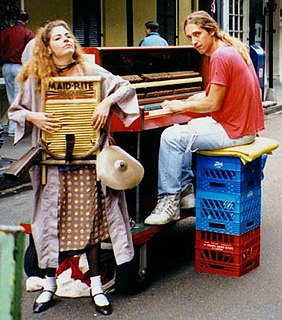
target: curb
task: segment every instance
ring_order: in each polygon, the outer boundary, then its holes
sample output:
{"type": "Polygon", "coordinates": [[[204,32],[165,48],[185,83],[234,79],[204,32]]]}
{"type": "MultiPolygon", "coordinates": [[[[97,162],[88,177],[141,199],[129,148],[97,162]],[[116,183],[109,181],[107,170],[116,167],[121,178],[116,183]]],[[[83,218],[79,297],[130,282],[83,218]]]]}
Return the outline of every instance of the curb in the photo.
{"type": "Polygon", "coordinates": [[[0,191],[0,198],[2,198],[14,195],[24,191],[31,190],[32,190],[32,186],[31,183],[27,183],[20,185],[3,190],[0,191]]]}
{"type": "Polygon", "coordinates": [[[275,104],[277,105],[271,105],[269,106],[265,105],[263,109],[264,109],[264,113],[265,115],[274,114],[279,112],[282,111],[282,105],[275,104]]]}

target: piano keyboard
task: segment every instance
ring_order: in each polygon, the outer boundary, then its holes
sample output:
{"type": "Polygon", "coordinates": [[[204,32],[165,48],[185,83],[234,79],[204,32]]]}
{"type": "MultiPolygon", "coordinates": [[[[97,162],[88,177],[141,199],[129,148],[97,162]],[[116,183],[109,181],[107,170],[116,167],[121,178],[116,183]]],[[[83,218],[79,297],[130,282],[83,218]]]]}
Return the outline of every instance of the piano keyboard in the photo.
{"type": "MultiPolygon", "coordinates": [[[[144,116],[147,117],[162,115],[173,113],[172,111],[162,109],[161,106],[161,102],[156,102],[158,103],[154,103],[148,104],[144,106],[140,106],[141,110],[142,108],[144,112],[144,116]]],[[[187,99],[181,99],[180,100],[184,101],[187,99]]]]}
{"type": "Polygon", "coordinates": [[[157,103],[152,103],[140,106],[140,108],[144,110],[145,111],[149,111],[162,109],[161,106],[161,102],[155,102],[157,103]]]}

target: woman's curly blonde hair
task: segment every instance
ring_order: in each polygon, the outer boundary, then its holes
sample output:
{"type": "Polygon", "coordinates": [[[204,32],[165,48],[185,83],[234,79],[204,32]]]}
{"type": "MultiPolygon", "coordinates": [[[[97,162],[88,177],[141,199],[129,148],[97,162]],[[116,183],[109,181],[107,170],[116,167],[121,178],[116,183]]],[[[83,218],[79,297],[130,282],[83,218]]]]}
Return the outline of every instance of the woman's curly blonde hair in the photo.
{"type": "Polygon", "coordinates": [[[18,75],[17,79],[22,89],[23,88],[23,84],[30,76],[34,76],[36,80],[37,86],[37,90],[40,91],[41,87],[41,83],[43,79],[59,75],[56,67],[54,63],[53,59],[48,50],[52,30],[56,27],[61,26],[69,31],[74,40],[74,44],[75,50],[73,55],[73,59],[82,66],[84,73],[85,71],[85,58],[84,60],[82,49],[79,43],[71,31],[70,28],[66,22],[62,20],[55,20],[48,22],[44,28],[40,28],[37,33],[35,41],[35,45],[32,58],[25,64],[18,75]]]}
{"type": "Polygon", "coordinates": [[[222,41],[235,47],[235,48],[242,57],[248,65],[251,61],[249,53],[249,49],[248,46],[238,39],[229,35],[228,33],[223,31],[219,29],[218,25],[216,22],[207,12],[203,11],[198,11],[190,14],[186,19],[184,23],[184,30],[188,24],[195,24],[209,32],[213,31],[215,32],[215,36],[222,41]]]}

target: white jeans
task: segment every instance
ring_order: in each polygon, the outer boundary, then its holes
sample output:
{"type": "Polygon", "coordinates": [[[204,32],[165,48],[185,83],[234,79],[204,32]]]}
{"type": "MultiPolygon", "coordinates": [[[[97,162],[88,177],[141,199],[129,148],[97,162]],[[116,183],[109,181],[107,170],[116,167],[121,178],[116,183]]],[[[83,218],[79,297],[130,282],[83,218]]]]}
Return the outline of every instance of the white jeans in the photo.
{"type": "Polygon", "coordinates": [[[192,182],[194,175],[192,169],[192,153],[198,150],[210,150],[251,143],[255,138],[255,134],[236,139],[230,139],[222,126],[210,117],[205,117],[201,118],[193,119],[186,125],[179,125],[177,124],[164,130],[161,136],[159,155],[158,174],[158,197],[162,196],[166,194],[176,194],[180,192],[182,186],[192,182]]]}
{"type": "MultiPolygon", "coordinates": [[[[3,63],[2,71],[5,82],[6,90],[9,103],[9,105],[11,105],[15,98],[19,89],[16,81],[16,77],[20,70],[21,70],[22,64],[6,63],[4,65],[3,63]]],[[[10,120],[9,121],[9,134],[14,134],[15,129],[15,125],[14,121],[10,120]]]]}

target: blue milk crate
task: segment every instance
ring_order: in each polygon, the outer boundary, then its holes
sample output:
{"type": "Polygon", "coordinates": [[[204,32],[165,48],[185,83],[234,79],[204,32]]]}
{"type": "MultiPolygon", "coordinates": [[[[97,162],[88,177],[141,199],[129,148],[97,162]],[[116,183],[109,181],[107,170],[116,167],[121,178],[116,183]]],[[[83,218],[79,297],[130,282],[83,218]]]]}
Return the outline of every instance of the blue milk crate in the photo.
{"type": "Polygon", "coordinates": [[[256,188],[243,194],[213,193],[215,192],[201,191],[197,190],[196,197],[196,229],[199,230],[229,234],[240,235],[260,226],[261,220],[261,188],[256,188]]]}
{"type": "Polygon", "coordinates": [[[261,164],[261,156],[252,161],[247,163],[244,165],[239,157],[213,156],[208,156],[197,154],[196,181],[197,190],[216,192],[233,193],[240,194],[252,190],[261,186],[262,171],[261,164]]]}

